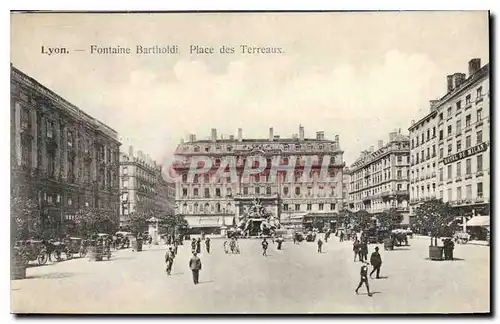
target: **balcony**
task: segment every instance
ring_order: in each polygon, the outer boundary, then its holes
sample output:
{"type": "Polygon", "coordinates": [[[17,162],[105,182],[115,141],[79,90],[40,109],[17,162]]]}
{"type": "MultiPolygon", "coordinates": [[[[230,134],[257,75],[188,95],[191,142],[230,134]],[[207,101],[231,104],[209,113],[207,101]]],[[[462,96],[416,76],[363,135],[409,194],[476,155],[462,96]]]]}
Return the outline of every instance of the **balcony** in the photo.
{"type": "Polygon", "coordinates": [[[470,103],[466,103],[466,106],[464,108],[465,111],[471,108],[472,106],[473,105],[469,102],[470,103]]]}
{"type": "Polygon", "coordinates": [[[476,177],[480,177],[483,176],[483,171],[477,171],[476,173],[476,177]]]}
{"type": "Polygon", "coordinates": [[[475,101],[476,105],[477,104],[483,101],[483,97],[485,96],[481,95],[477,97],[475,101]]]}
{"type": "Polygon", "coordinates": [[[409,194],[408,190],[397,190],[396,192],[396,196],[408,196],[409,194]]]}
{"type": "Polygon", "coordinates": [[[455,137],[460,137],[462,135],[461,131],[457,131],[459,132],[456,132],[455,137]]]}
{"type": "Polygon", "coordinates": [[[472,174],[466,174],[465,176],[465,180],[471,179],[472,178],[472,174]]]}
{"type": "Polygon", "coordinates": [[[462,181],[461,176],[457,176],[455,180],[455,182],[459,182],[462,181]]]}
{"type": "Polygon", "coordinates": [[[472,127],[469,125],[470,126],[466,126],[464,130],[465,133],[472,131],[472,127]]]}
{"type": "Polygon", "coordinates": [[[482,126],[483,125],[483,121],[482,120],[478,122],[477,122],[475,127],[478,128],[482,126]]]}
{"type": "Polygon", "coordinates": [[[448,179],[446,182],[446,184],[450,184],[454,181],[452,179],[448,179]]]}
{"type": "Polygon", "coordinates": [[[444,184],[442,180],[438,182],[438,186],[442,186],[444,184]]]}

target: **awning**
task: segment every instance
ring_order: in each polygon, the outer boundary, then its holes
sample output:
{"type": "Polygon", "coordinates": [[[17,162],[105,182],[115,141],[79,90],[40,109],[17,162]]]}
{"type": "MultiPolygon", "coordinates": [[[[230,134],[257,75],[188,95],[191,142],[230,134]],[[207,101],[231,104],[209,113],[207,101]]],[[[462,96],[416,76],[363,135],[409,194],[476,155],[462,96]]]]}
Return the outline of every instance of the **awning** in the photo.
{"type": "Polygon", "coordinates": [[[487,225],[489,228],[490,224],[490,216],[475,216],[468,220],[466,225],[469,226],[482,226],[486,227],[487,225]]]}

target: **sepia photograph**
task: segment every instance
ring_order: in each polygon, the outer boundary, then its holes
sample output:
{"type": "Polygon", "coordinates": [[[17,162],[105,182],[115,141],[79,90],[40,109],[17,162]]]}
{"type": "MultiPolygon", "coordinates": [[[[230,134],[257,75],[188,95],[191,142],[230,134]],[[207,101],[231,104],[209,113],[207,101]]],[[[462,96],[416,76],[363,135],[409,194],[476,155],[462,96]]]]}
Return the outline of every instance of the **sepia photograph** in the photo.
{"type": "Polygon", "coordinates": [[[16,314],[492,314],[490,202],[491,185],[490,68],[490,12],[485,11],[135,12],[34,12],[10,11],[10,312],[16,314]]]}

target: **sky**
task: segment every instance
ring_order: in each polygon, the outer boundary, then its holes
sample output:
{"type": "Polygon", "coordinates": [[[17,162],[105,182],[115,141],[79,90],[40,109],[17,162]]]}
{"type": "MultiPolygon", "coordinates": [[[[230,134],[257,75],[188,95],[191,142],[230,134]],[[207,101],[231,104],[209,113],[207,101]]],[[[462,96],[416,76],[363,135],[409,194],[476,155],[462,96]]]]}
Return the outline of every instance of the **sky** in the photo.
{"type": "Polygon", "coordinates": [[[300,124],[304,126],[306,137],[315,137],[316,131],[325,131],[325,138],[332,139],[338,134],[347,166],[353,163],[361,151],[381,140],[387,141],[389,132],[400,129],[406,135],[412,119],[418,120],[430,111],[429,100],[444,96],[446,89],[446,75],[458,72],[467,73],[470,58],[480,58],[483,65],[489,62],[488,13],[483,11],[461,12],[258,13],[70,14],[11,14],[11,63],[24,72],[89,114],[107,124],[119,133],[123,152],[131,145],[159,161],[169,157],[183,138],[195,133],[198,139],[209,137],[211,128],[216,128],[224,138],[237,134],[237,129],[242,127],[244,138],[268,138],[269,127],[274,127],[274,134],[287,137],[297,134],[300,124]],[[136,45],[147,46],[178,45],[180,54],[162,55],[135,55],[136,45]],[[132,55],[98,55],[90,53],[90,45],[131,47],[132,55]],[[282,48],[282,54],[241,54],[240,45],[282,48]],[[215,54],[196,54],[188,52],[191,45],[213,46],[215,54]],[[42,53],[42,47],[47,48],[68,48],[69,54],[49,55],[42,53]],[[218,53],[220,46],[235,46],[235,54],[218,53]]]}

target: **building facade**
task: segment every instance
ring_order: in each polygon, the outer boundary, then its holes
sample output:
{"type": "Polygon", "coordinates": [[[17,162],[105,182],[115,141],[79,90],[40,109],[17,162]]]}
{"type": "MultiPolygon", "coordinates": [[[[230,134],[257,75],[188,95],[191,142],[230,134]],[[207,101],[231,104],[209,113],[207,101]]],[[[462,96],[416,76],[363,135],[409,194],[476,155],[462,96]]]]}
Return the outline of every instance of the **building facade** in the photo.
{"type": "MultiPolygon", "coordinates": [[[[489,77],[489,63],[482,67],[480,59],[473,59],[469,61],[468,77],[463,73],[457,73],[447,76],[447,93],[441,98],[433,102],[434,109],[433,116],[437,130],[437,137],[433,140],[437,148],[436,169],[436,174],[432,181],[436,184],[436,190],[433,196],[462,210],[464,216],[472,215],[472,209],[477,213],[489,213],[490,193],[490,144],[489,140],[490,128],[490,100],[489,77]]],[[[412,183],[412,199],[417,203],[421,202],[422,192],[422,186],[418,183],[412,183]]],[[[416,127],[410,127],[410,132],[416,135],[416,127]]],[[[417,155],[417,152],[412,150],[412,155],[417,155]]]]}
{"type": "Polygon", "coordinates": [[[85,207],[97,208],[108,211],[118,219],[119,202],[118,161],[120,143],[116,131],[87,114],[35,80],[11,65],[11,162],[12,176],[11,180],[12,196],[30,198],[38,202],[44,237],[55,237],[65,234],[72,224],[76,211],[85,207]]]}
{"type": "Polygon", "coordinates": [[[120,155],[120,192],[121,196],[120,217],[120,226],[123,227],[129,225],[129,217],[130,213],[146,214],[157,217],[161,215],[173,215],[174,211],[174,199],[173,184],[169,184],[162,175],[162,167],[141,151],[139,151],[135,154],[132,146],[130,146],[128,154],[122,152],[120,155]]]}
{"type": "Polygon", "coordinates": [[[191,135],[189,141],[178,146],[176,153],[178,161],[174,168],[179,176],[176,182],[176,204],[178,213],[184,215],[193,231],[216,231],[222,226],[230,227],[238,223],[239,217],[243,215],[254,199],[258,198],[263,206],[279,218],[282,223],[287,223],[294,217],[302,218],[309,213],[337,213],[342,204],[342,188],[343,152],[340,147],[338,135],[333,141],[325,139],[323,131],[317,132],[316,138],[304,138],[304,127],[300,126],[298,135],[291,138],[281,138],[270,129],[268,139],[244,139],[240,128],[237,138],[222,139],[217,137],[217,130],[213,129],[210,140],[196,140],[195,136],[191,135]],[[189,167],[193,158],[206,155],[212,162],[212,168],[205,173],[194,177],[192,183],[188,178],[189,167]],[[236,179],[222,179],[216,175],[221,162],[228,158],[235,161],[236,179]],[[246,178],[244,174],[245,167],[257,155],[266,162],[262,172],[246,178]],[[323,182],[324,178],[320,178],[320,166],[317,161],[325,161],[330,180],[323,182]],[[290,171],[282,171],[279,167],[274,180],[271,174],[274,165],[293,167],[290,171]],[[305,159],[316,160],[309,170],[306,166],[305,159]],[[329,160],[322,158],[329,155],[329,160]],[[302,176],[309,173],[309,177],[302,176]]]}
{"type": "Polygon", "coordinates": [[[378,149],[375,151],[373,146],[368,150],[361,152],[361,156],[350,166],[349,203],[349,209],[353,211],[365,210],[374,214],[386,211],[392,208],[396,208],[404,214],[408,214],[409,209],[409,172],[410,160],[409,156],[410,150],[409,137],[396,132],[389,133],[389,141],[385,146],[381,140],[378,143],[378,149]]]}

